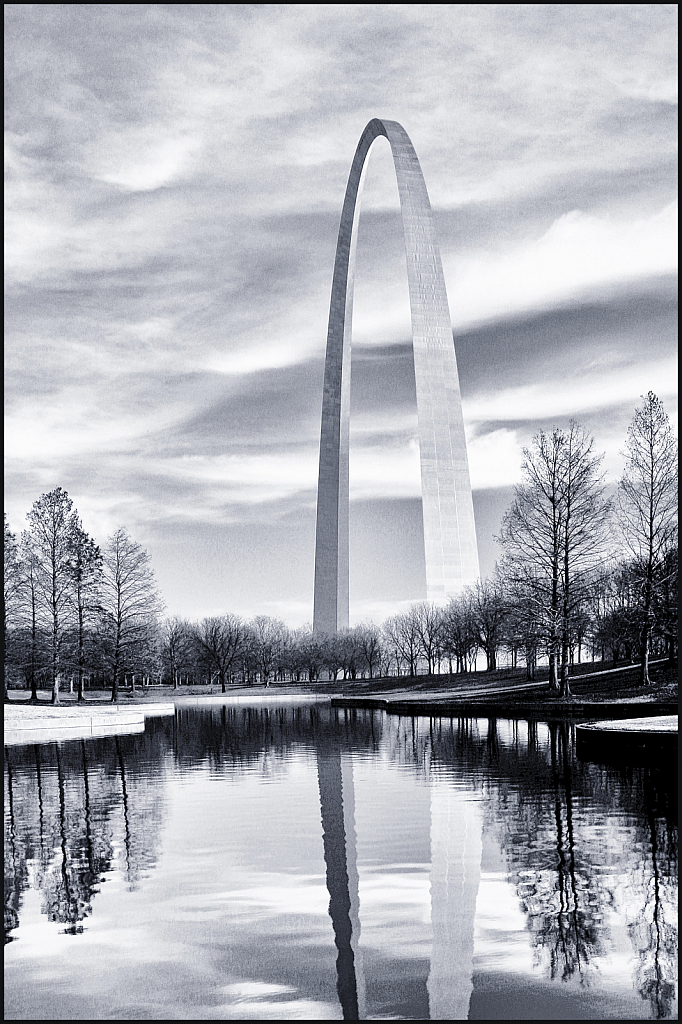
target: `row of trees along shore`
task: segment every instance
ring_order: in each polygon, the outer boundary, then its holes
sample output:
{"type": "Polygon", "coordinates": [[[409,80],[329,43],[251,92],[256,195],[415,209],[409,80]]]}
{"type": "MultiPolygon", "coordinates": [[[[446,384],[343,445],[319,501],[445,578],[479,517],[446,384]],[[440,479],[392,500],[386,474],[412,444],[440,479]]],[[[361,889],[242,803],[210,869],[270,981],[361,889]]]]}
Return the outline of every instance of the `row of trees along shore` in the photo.
{"type": "Polygon", "coordinates": [[[17,541],[5,518],[5,583],[4,588],[5,700],[9,681],[31,689],[31,701],[38,701],[38,686],[51,685],[53,703],[59,703],[60,687],[67,685],[83,700],[85,689],[110,688],[115,702],[121,685],[218,683],[224,693],[229,684],[278,681],[307,682],[381,676],[471,672],[483,651],[489,671],[497,668],[501,653],[533,679],[539,661],[549,662],[549,687],[562,696],[570,696],[569,665],[585,651],[602,660],[641,660],[641,685],[649,684],[648,660],[651,653],[677,659],[677,443],[661,401],[649,391],[630,426],[625,444],[625,468],[614,499],[607,496],[601,460],[584,428],[572,421],[568,430],[540,431],[524,453],[521,483],[503,520],[499,539],[502,555],[492,578],[476,583],[443,607],[423,601],[379,625],[369,622],[331,636],[312,633],[309,627],[293,630],[277,619],[261,615],[248,622],[231,613],[196,621],[163,616],[164,608],[147,552],[120,526],[101,549],[86,532],[68,494],[59,487],[35,501],[28,517],[29,527],[17,541]]]}

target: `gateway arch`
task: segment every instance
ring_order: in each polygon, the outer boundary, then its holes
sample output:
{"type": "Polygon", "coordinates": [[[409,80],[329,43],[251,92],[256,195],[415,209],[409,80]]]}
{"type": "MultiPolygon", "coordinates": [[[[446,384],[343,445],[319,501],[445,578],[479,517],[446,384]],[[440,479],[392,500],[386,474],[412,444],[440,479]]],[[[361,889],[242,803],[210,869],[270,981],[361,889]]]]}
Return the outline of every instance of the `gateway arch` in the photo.
{"type": "Polygon", "coordinates": [[[396,121],[373,119],[364,129],[353,160],[343,205],[333,276],[327,344],[323,396],[317,510],[313,631],[332,633],[349,625],[349,476],[350,368],[354,270],[359,203],[366,159],[374,140],[381,135],[389,140],[397,178],[406,251],[416,386],[427,589],[428,601],[441,601],[458,594],[479,576],[477,544],[457,367],[444,277],[427,190],[416,153],[405,130],[396,121]]]}

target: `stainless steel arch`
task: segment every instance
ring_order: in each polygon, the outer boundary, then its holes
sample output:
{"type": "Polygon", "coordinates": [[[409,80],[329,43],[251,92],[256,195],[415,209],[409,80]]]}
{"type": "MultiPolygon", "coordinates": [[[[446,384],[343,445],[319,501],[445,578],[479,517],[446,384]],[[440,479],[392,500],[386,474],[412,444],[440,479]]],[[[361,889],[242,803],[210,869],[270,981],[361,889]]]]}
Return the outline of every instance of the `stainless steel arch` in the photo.
{"type": "Polygon", "coordinates": [[[391,147],[398,185],[406,251],[416,384],[426,567],[427,599],[437,601],[459,594],[465,585],[479,578],[477,544],[457,367],[444,277],[427,190],[417,157],[406,131],[395,121],[372,119],[364,129],[352,163],[341,216],[332,287],[325,367],[318,486],[313,631],[332,633],[349,625],[349,543],[348,520],[349,492],[350,361],[355,253],[360,196],[367,154],[376,137],[386,136],[391,147]]]}

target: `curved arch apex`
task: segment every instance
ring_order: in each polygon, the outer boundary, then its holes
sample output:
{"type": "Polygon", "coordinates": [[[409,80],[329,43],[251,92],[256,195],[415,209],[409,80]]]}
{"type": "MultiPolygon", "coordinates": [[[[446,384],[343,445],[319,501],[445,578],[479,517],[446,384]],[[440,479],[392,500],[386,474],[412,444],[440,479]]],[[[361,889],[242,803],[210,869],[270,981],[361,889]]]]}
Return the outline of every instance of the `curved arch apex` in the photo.
{"type": "Polygon", "coordinates": [[[324,382],[318,486],[313,630],[330,634],[349,625],[349,543],[348,536],[349,490],[348,470],[350,407],[350,361],[355,251],[361,187],[366,158],[376,137],[385,136],[390,144],[398,186],[407,259],[416,385],[427,589],[427,599],[438,601],[454,596],[479,576],[476,534],[457,366],[444,277],[428,194],[416,152],[404,128],[396,121],[373,117],[362,132],[351,167],[340,222],[331,295],[324,382]]]}

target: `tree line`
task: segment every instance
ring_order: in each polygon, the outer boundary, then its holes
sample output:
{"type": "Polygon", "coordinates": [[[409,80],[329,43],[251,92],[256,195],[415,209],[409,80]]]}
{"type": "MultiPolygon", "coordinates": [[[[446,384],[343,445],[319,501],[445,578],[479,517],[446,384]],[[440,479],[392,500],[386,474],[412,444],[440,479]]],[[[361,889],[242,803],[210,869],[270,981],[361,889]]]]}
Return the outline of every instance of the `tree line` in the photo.
{"type": "Polygon", "coordinates": [[[539,661],[548,661],[550,687],[562,696],[570,696],[569,665],[586,650],[601,660],[640,659],[642,684],[647,685],[649,655],[677,656],[677,443],[661,401],[650,391],[634,414],[625,443],[625,469],[614,498],[609,498],[594,441],[575,421],[566,430],[540,431],[523,453],[522,480],[503,519],[499,539],[502,555],[491,578],[477,583],[442,607],[423,601],[379,625],[369,622],[331,636],[312,633],[310,627],[290,629],[279,619],[260,615],[249,621],[232,614],[207,617],[198,622],[163,614],[164,609],[147,552],[120,526],[101,549],[86,532],[68,494],[59,487],[37,500],[28,516],[29,527],[17,541],[5,518],[5,696],[8,679],[24,681],[36,702],[38,685],[49,683],[56,704],[65,678],[83,701],[85,686],[110,686],[114,702],[123,683],[147,685],[151,682],[219,684],[224,693],[231,683],[316,682],[323,679],[471,672],[482,652],[489,670],[496,670],[501,653],[533,679],[539,661]]]}
{"type": "Polygon", "coordinates": [[[624,446],[625,468],[613,499],[607,496],[602,466],[603,456],[594,451],[594,441],[580,425],[572,421],[568,430],[541,431],[524,451],[521,484],[515,488],[515,499],[503,519],[500,538],[503,554],[496,570],[496,584],[507,613],[507,622],[530,665],[540,652],[549,660],[550,688],[569,697],[568,671],[573,648],[580,650],[585,640],[613,650],[615,660],[621,648],[630,659],[640,658],[642,686],[649,683],[648,660],[651,650],[677,658],[677,442],[660,399],[649,391],[630,424],[624,446]]]}
{"type": "Polygon", "coordinates": [[[5,700],[8,680],[22,678],[31,692],[31,702],[38,702],[38,686],[51,685],[53,704],[60,704],[60,688],[65,677],[77,683],[78,700],[82,702],[86,678],[106,677],[112,686],[112,701],[117,702],[121,677],[133,665],[140,671],[152,673],[157,655],[158,623],[164,608],[147,552],[121,526],[111,533],[103,550],[86,531],[68,493],[59,486],[35,501],[27,517],[29,526],[17,540],[4,516],[4,598],[5,700]]]}

